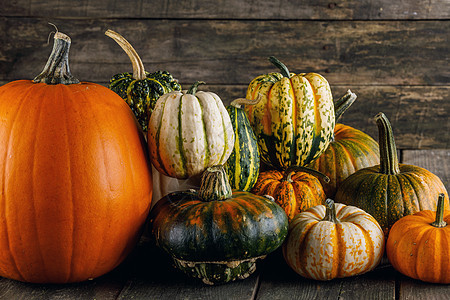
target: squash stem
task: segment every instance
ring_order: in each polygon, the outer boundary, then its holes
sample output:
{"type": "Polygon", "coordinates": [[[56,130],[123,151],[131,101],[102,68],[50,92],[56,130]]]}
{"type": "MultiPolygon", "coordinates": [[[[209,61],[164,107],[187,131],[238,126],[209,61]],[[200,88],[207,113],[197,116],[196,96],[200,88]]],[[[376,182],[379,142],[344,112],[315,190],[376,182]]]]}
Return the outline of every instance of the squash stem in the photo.
{"type": "Polygon", "coordinates": [[[330,182],[330,178],[324,174],[316,170],[303,166],[298,166],[292,165],[294,166],[289,166],[284,173],[283,178],[282,180],[285,181],[292,182],[292,181],[291,177],[294,172],[305,172],[313,175],[321,179],[325,182],[328,183],[330,182]]]}
{"type": "Polygon", "coordinates": [[[202,175],[200,188],[198,192],[198,195],[203,202],[218,201],[229,199],[232,195],[232,189],[229,183],[227,174],[225,170],[223,165],[217,165],[215,166],[209,167],[204,171],[202,175]]]}
{"type": "Polygon", "coordinates": [[[270,62],[280,69],[281,73],[284,77],[290,78],[290,73],[287,67],[283,63],[273,56],[270,56],[269,59],[270,62]]]}
{"type": "Polygon", "coordinates": [[[133,78],[136,80],[142,80],[146,78],[145,70],[143,63],[138,54],[129,42],[122,36],[118,33],[108,29],[105,33],[108,37],[112,38],[125,52],[131,60],[133,71],[133,78]]]}
{"type": "Polygon", "coordinates": [[[206,84],[205,82],[201,81],[196,81],[189,89],[187,92],[187,94],[190,94],[195,95],[196,91],[197,93],[198,86],[202,84],[206,84]]]}
{"type": "Polygon", "coordinates": [[[336,213],[336,210],[334,201],[332,199],[328,198],[325,202],[326,209],[325,216],[322,220],[323,221],[329,221],[334,223],[336,224],[341,222],[337,219],[336,213]]]}
{"type": "Polygon", "coordinates": [[[230,104],[232,106],[239,109],[242,108],[242,105],[255,105],[259,103],[262,98],[262,96],[259,92],[258,95],[256,99],[252,100],[253,99],[242,98],[238,98],[232,101],[230,104]]]}
{"type": "Polygon", "coordinates": [[[335,118],[336,122],[337,122],[347,109],[353,104],[357,97],[358,96],[354,93],[349,89],[350,90],[347,90],[346,94],[342,96],[342,97],[335,101],[334,106],[335,114],[335,118]]]}
{"type": "Polygon", "coordinates": [[[444,214],[445,202],[444,203],[445,197],[446,196],[442,193],[440,193],[438,198],[436,214],[436,218],[434,222],[431,225],[438,228],[446,227],[447,225],[443,218],[444,214]]]}
{"type": "Polygon", "coordinates": [[[60,32],[56,32],[54,36],[54,42],[52,51],[44,68],[42,72],[32,80],[36,83],[57,84],[63,84],[67,85],[80,83],[80,81],[71,74],[69,66],[68,56],[70,48],[71,42],[70,37],[65,34],[60,32]]]}
{"type": "Polygon", "coordinates": [[[382,174],[393,175],[400,173],[399,165],[396,146],[391,125],[388,119],[383,112],[379,112],[375,117],[376,122],[378,127],[379,135],[380,167],[380,171],[382,174]]]}

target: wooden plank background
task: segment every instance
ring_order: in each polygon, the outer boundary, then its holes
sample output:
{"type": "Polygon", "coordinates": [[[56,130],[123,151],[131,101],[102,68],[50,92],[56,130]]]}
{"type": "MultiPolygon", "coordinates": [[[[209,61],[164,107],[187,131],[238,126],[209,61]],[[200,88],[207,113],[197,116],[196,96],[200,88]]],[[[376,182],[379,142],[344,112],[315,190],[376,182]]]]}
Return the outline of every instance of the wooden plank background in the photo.
{"type": "Polygon", "coordinates": [[[83,81],[91,81],[106,85],[110,77],[117,73],[131,70],[130,62],[119,46],[103,33],[108,29],[115,30],[127,38],[139,53],[148,71],[169,70],[185,88],[198,79],[208,82],[202,89],[216,91],[226,104],[235,98],[244,96],[248,83],[257,75],[278,70],[267,61],[268,56],[274,55],[284,62],[292,72],[318,72],[328,79],[335,97],[339,97],[349,88],[360,96],[341,121],[360,129],[377,138],[377,130],[372,117],[381,110],[391,119],[399,150],[430,149],[449,149],[450,125],[448,114],[450,110],[449,67],[450,1],[368,1],[252,1],[113,1],[109,0],[41,1],[19,0],[2,2],[0,17],[0,84],[19,79],[30,79],[40,72],[51,50],[47,35],[54,29],[47,22],[55,23],[61,31],[72,37],[70,59],[72,73],[83,81]]]}

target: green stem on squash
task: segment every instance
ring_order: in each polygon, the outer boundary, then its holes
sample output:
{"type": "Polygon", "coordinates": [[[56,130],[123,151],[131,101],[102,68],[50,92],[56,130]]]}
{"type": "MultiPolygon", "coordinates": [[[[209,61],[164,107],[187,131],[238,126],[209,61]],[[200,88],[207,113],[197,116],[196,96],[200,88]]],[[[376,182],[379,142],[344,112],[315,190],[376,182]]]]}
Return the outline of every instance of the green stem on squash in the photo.
{"type": "Polygon", "coordinates": [[[209,167],[204,171],[202,175],[200,188],[198,192],[198,195],[202,201],[208,202],[213,201],[219,201],[229,199],[232,195],[232,189],[229,183],[227,174],[225,170],[223,165],[218,165],[209,167]]]}
{"type": "Polygon", "coordinates": [[[69,66],[68,56],[71,43],[70,37],[65,34],[60,32],[56,32],[54,36],[54,42],[52,51],[46,64],[42,72],[32,80],[36,83],[57,84],[63,84],[67,85],[80,83],[80,81],[71,74],[69,66]]]}
{"type": "Polygon", "coordinates": [[[326,210],[325,217],[321,220],[324,221],[329,221],[334,223],[336,224],[341,222],[337,219],[336,213],[336,210],[334,201],[332,199],[328,198],[325,202],[326,210]]]}
{"type": "Polygon", "coordinates": [[[444,221],[443,216],[444,216],[445,204],[444,199],[445,201],[445,195],[442,193],[440,193],[438,198],[436,214],[436,218],[434,222],[431,225],[438,228],[446,227],[447,225],[448,224],[444,221]]]}
{"type": "Polygon", "coordinates": [[[379,135],[380,162],[380,171],[382,174],[393,175],[400,173],[398,158],[397,154],[397,150],[391,125],[388,119],[383,112],[379,112],[375,117],[376,122],[378,127],[379,135]]]}
{"type": "Polygon", "coordinates": [[[285,171],[283,175],[283,179],[281,180],[285,181],[292,182],[292,181],[291,177],[293,173],[299,171],[308,173],[320,178],[321,179],[325,182],[328,183],[330,182],[330,178],[324,174],[316,170],[304,166],[300,166],[292,165],[294,166],[289,166],[285,171]]]}
{"type": "Polygon", "coordinates": [[[187,92],[187,94],[190,94],[195,95],[196,91],[197,93],[198,86],[202,84],[206,84],[205,82],[201,81],[196,81],[189,89],[187,92]]]}
{"type": "Polygon", "coordinates": [[[280,69],[281,73],[284,77],[290,78],[290,73],[287,67],[283,63],[273,56],[270,56],[269,59],[270,62],[280,69]]]}
{"type": "Polygon", "coordinates": [[[105,33],[108,37],[112,38],[125,52],[131,60],[133,71],[133,78],[137,80],[142,80],[146,78],[145,70],[143,63],[138,54],[129,42],[122,36],[118,33],[108,29],[105,33]]]}
{"type": "Polygon", "coordinates": [[[336,122],[337,122],[347,109],[353,104],[357,97],[358,96],[354,93],[349,89],[350,90],[347,90],[346,94],[334,102],[335,118],[336,122]]]}

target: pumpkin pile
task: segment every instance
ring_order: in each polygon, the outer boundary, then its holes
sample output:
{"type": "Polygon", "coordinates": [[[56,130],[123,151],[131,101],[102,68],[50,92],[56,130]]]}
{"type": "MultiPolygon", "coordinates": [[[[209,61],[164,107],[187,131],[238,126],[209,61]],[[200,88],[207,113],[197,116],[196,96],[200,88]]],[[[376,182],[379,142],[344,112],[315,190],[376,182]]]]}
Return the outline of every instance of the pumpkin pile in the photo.
{"type": "Polygon", "coordinates": [[[423,168],[399,163],[392,129],[388,119],[382,112],[375,117],[379,132],[379,144],[368,135],[356,129],[336,122],[357,97],[350,91],[334,102],[330,87],[325,77],[315,73],[291,73],[284,63],[272,56],[268,60],[281,71],[256,76],[249,84],[245,98],[234,99],[226,108],[217,93],[198,90],[204,82],[196,81],[185,91],[168,71],[146,72],[138,54],[128,41],[116,32],[108,30],[105,34],[115,40],[130,58],[134,72],[113,75],[108,88],[93,83],[81,82],[70,74],[68,62],[70,38],[61,32],[56,33],[52,52],[43,72],[33,80],[15,81],[0,87],[0,134],[5,142],[0,145],[0,174],[2,185],[0,216],[0,276],[28,282],[61,283],[82,281],[105,274],[121,263],[137,242],[145,227],[152,241],[172,258],[174,266],[189,276],[200,279],[206,284],[221,284],[249,277],[255,270],[258,261],[281,247],[285,262],[301,276],[318,280],[330,280],[369,272],[379,264],[385,251],[394,268],[405,275],[429,282],[450,283],[449,248],[440,245],[449,241],[450,208],[446,189],[438,177],[423,168]]]}

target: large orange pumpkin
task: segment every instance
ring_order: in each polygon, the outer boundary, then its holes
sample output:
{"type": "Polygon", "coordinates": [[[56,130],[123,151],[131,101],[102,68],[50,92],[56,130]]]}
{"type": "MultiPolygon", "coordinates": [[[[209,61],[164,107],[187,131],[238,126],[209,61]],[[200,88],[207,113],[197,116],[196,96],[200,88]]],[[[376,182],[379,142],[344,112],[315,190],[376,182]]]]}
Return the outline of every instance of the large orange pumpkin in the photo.
{"type": "Polygon", "coordinates": [[[15,81],[0,87],[0,180],[1,184],[0,203],[0,276],[28,282],[47,283],[77,282],[102,275],[116,267],[126,256],[137,242],[151,204],[152,188],[151,174],[144,138],[130,109],[118,95],[105,87],[92,83],[80,82],[70,74],[68,65],[69,37],[59,32],[55,36],[54,49],[43,72],[32,81],[28,80],[15,81]]]}

